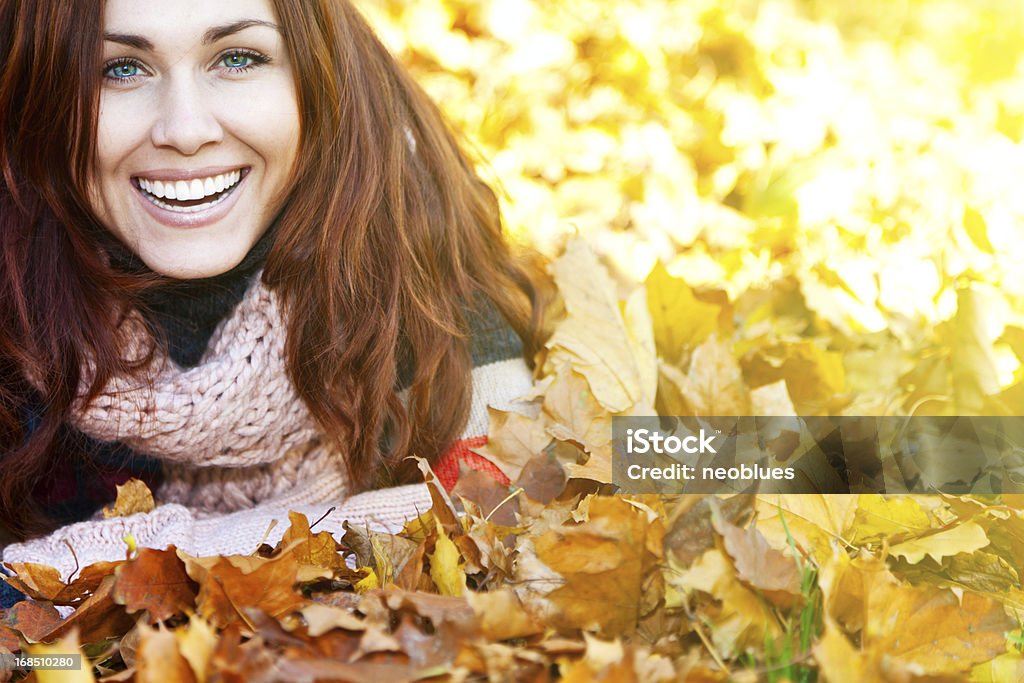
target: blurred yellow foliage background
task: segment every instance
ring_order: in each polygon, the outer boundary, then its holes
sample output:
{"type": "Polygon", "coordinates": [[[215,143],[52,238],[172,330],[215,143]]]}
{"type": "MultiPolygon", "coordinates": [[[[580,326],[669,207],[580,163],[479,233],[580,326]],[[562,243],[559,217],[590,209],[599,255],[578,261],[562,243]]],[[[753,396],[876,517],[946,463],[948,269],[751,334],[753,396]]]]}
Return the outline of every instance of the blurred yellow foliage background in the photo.
{"type": "MultiPolygon", "coordinates": [[[[854,3],[837,0],[358,0],[359,7],[479,154],[482,174],[500,190],[510,234],[553,255],[573,233],[585,237],[624,287],[644,281],[660,259],[677,287],[685,288],[697,316],[714,304],[720,334],[743,364],[747,382],[756,389],[760,362],[763,385],[786,378],[792,398],[800,376],[829,377],[819,411],[852,414],[1024,414],[1024,194],[1016,188],[1024,179],[1024,6],[1014,0],[894,0],[854,3]]],[[[679,319],[676,325],[701,327],[702,321],[679,319]]]]}

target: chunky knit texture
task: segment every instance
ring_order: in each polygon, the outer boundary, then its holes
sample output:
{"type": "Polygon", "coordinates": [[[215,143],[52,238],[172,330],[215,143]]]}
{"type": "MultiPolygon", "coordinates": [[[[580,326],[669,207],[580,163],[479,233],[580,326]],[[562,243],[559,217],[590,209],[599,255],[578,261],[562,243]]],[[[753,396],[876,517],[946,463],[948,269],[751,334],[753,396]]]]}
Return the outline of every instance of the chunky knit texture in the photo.
{"type": "MultiPolygon", "coordinates": [[[[154,512],[121,519],[88,521],[66,526],[47,537],[6,547],[2,558],[8,562],[38,562],[55,566],[65,577],[79,564],[123,557],[127,533],[142,547],[165,547],[170,542],[195,555],[249,553],[264,539],[273,543],[283,533],[289,510],[299,510],[314,520],[336,505],[321,527],[339,533],[342,519],[392,532],[431,505],[424,485],[405,486],[349,496],[342,464],[343,454],[333,451],[287,378],[284,355],[285,322],[277,296],[254,277],[239,305],[216,328],[197,366],[185,369],[173,359],[160,354],[145,376],[113,378],[95,401],[74,405],[72,426],[100,442],[118,442],[164,463],[164,482],[155,494],[161,505],[154,512]],[[274,519],[279,523],[269,535],[265,534],[274,519]]],[[[460,461],[501,478],[500,470],[468,449],[484,442],[488,424],[487,405],[505,408],[531,388],[532,376],[521,356],[522,346],[506,324],[493,309],[491,315],[473,317],[473,393],[470,418],[462,438],[439,466],[439,476],[447,485],[454,483],[460,461]]],[[[151,342],[141,318],[135,316],[126,323],[124,346],[128,353],[141,353],[151,342]]]]}

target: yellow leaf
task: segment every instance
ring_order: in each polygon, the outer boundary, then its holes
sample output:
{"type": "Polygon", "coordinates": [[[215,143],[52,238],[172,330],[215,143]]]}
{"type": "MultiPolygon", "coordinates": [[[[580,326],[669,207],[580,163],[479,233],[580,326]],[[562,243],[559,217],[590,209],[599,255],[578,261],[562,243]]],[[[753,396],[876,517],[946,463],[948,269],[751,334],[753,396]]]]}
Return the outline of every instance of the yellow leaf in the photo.
{"type": "Polygon", "coordinates": [[[92,665],[81,649],[77,628],[73,628],[69,633],[51,645],[39,644],[28,646],[26,650],[28,654],[43,656],[52,656],[78,654],[81,659],[81,668],[73,670],[34,670],[35,678],[39,683],[96,683],[92,671],[92,665]]]}
{"type": "Polygon", "coordinates": [[[546,599],[556,606],[558,612],[550,619],[557,625],[570,629],[593,628],[608,637],[633,634],[639,622],[658,607],[663,591],[660,568],[664,531],[661,518],[650,520],[646,512],[619,498],[596,496],[590,498],[588,519],[580,524],[550,529],[533,539],[536,556],[554,575],[551,582],[558,587],[546,593],[546,599]]]}
{"type": "Polygon", "coordinates": [[[498,641],[524,637],[544,632],[545,626],[537,621],[524,607],[520,599],[508,586],[493,591],[483,592],[467,591],[465,595],[468,602],[476,614],[484,637],[492,641],[498,641]]]}
{"type": "Polygon", "coordinates": [[[781,380],[776,382],[758,387],[750,392],[750,414],[757,416],[797,416],[796,410],[789,395],[786,383],[781,380]]]}
{"type": "Polygon", "coordinates": [[[430,575],[441,595],[458,597],[462,597],[465,591],[465,575],[462,568],[462,558],[457,547],[448,536],[440,523],[436,523],[437,538],[435,544],[434,552],[430,556],[430,575]]]}
{"type": "Polygon", "coordinates": [[[823,595],[826,614],[850,633],[861,631],[860,648],[869,671],[902,671],[939,676],[958,674],[1005,651],[1006,645],[1005,633],[1013,626],[1000,603],[966,590],[960,598],[951,590],[924,585],[914,586],[898,581],[880,558],[862,556],[852,560],[843,553],[837,552],[822,568],[819,582],[823,595]]]}
{"type": "Polygon", "coordinates": [[[661,356],[669,363],[678,363],[684,350],[692,349],[704,342],[716,328],[720,307],[698,300],[684,280],[670,275],[663,263],[658,261],[646,279],[647,303],[652,319],[656,346],[661,356]]]}
{"type": "Polygon", "coordinates": [[[728,346],[713,336],[702,344],[693,352],[688,373],[684,375],[672,366],[662,365],[662,379],[673,385],[689,409],[685,414],[704,416],[741,416],[750,414],[749,390],[744,382],[739,364],[728,346]]]}
{"type": "Polygon", "coordinates": [[[487,444],[475,450],[489,459],[513,482],[517,481],[527,463],[544,450],[551,441],[551,437],[545,430],[544,420],[528,417],[515,412],[499,410],[488,406],[490,422],[487,444]]]}
{"type": "Polygon", "coordinates": [[[886,496],[878,494],[864,494],[859,497],[851,542],[858,543],[886,536],[917,534],[929,530],[931,526],[927,513],[914,498],[907,496],[886,496]]]}
{"type": "Polygon", "coordinates": [[[758,517],[757,528],[762,532],[773,547],[780,549],[788,547],[787,528],[799,547],[812,553],[819,562],[830,556],[832,544],[847,545],[847,537],[855,518],[858,496],[852,495],[832,495],[810,494],[786,495],[757,495],[755,507],[758,517]]]}
{"type": "Polygon", "coordinates": [[[196,614],[189,616],[188,625],[184,628],[180,628],[174,631],[179,651],[182,657],[187,661],[199,683],[206,681],[209,663],[218,642],[216,630],[206,621],[196,614]]]}
{"type": "Polygon", "coordinates": [[[573,240],[568,246],[565,254],[550,266],[565,303],[568,316],[558,326],[547,344],[548,354],[545,368],[549,372],[566,361],[578,372],[585,376],[597,400],[610,412],[621,413],[632,410],[639,414],[653,414],[653,406],[647,405],[643,383],[644,372],[636,357],[637,347],[632,343],[618,305],[614,287],[606,271],[590,248],[582,240],[573,240]]]}
{"type": "Polygon", "coordinates": [[[957,290],[957,313],[952,325],[943,327],[948,337],[948,344],[952,348],[951,365],[953,394],[958,413],[964,415],[985,414],[984,408],[986,397],[996,394],[1000,388],[994,352],[994,343],[998,335],[993,318],[994,313],[992,304],[979,289],[972,287],[957,290]]]}
{"type": "Polygon", "coordinates": [[[123,517],[142,512],[149,512],[156,508],[152,494],[147,486],[143,481],[132,478],[123,484],[116,487],[117,495],[113,508],[104,507],[102,511],[104,518],[123,517]]]}
{"type": "Polygon", "coordinates": [[[731,656],[747,646],[762,646],[768,633],[773,639],[780,631],[769,603],[741,582],[737,577],[732,565],[722,551],[716,548],[707,551],[690,567],[680,572],[668,573],[668,580],[672,586],[687,593],[699,591],[712,597],[716,602],[703,610],[701,617],[711,623],[711,637],[717,649],[726,656],[731,656]]]}
{"type": "Polygon", "coordinates": [[[357,593],[361,594],[375,589],[380,588],[380,583],[374,570],[369,567],[363,567],[359,570],[367,572],[366,576],[355,583],[353,587],[357,593]]]}
{"type": "Polygon", "coordinates": [[[817,343],[808,340],[782,342],[756,350],[743,361],[744,374],[750,386],[757,387],[782,380],[786,382],[789,394],[799,414],[804,415],[830,414],[840,399],[838,395],[845,391],[845,373],[840,354],[822,349],[817,343]]]}
{"type": "Polygon", "coordinates": [[[942,558],[962,553],[970,553],[989,545],[989,540],[984,530],[977,524],[973,522],[968,522],[944,531],[918,538],[898,544],[890,548],[890,553],[898,557],[902,557],[912,564],[920,562],[926,555],[931,557],[937,562],[941,562],[942,558]]]}

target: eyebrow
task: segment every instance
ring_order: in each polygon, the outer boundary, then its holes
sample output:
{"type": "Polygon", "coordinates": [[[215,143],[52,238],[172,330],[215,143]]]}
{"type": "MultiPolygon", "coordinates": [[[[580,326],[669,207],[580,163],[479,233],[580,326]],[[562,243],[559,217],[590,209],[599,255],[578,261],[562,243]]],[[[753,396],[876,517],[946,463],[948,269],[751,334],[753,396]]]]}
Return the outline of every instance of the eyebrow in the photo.
{"type": "MultiPolygon", "coordinates": [[[[250,19],[244,19],[208,29],[204,34],[202,40],[202,45],[208,45],[249,28],[260,26],[270,28],[281,34],[281,28],[274,23],[262,20],[250,19]]],[[[154,47],[153,43],[143,36],[132,34],[105,32],[104,40],[125,45],[140,50],[153,51],[154,47]]]]}

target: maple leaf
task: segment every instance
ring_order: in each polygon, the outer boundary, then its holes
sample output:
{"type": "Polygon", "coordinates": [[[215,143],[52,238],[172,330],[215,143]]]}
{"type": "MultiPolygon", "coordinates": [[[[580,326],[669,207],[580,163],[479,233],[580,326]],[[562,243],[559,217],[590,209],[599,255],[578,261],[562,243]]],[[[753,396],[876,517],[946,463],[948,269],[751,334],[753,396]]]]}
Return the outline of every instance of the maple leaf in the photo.
{"type": "Polygon", "coordinates": [[[36,680],[42,683],[96,683],[88,657],[82,652],[79,635],[76,629],[71,629],[68,633],[51,644],[43,644],[31,645],[26,649],[26,653],[39,656],[64,656],[78,654],[83,665],[77,669],[59,670],[38,669],[33,672],[36,680]]]}
{"type": "Polygon", "coordinates": [[[927,555],[937,562],[941,562],[943,558],[961,553],[971,553],[989,545],[989,540],[981,526],[971,521],[948,529],[925,535],[891,546],[889,550],[892,555],[905,558],[910,564],[917,564],[927,555]]]}
{"type": "Polygon", "coordinates": [[[568,362],[574,370],[585,376],[595,398],[608,412],[621,413],[632,410],[640,414],[651,414],[653,410],[653,387],[649,386],[649,364],[635,354],[644,347],[632,338],[618,306],[612,283],[605,270],[589,247],[581,240],[573,240],[567,246],[565,254],[550,266],[564,300],[568,315],[558,326],[546,345],[548,352],[545,364],[550,369],[568,362]]]}
{"type": "Polygon", "coordinates": [[[961,600],[950,590],[926,586],[913,586],[900,583],[880,559],[864,555],[853,560],[838,553],[822,569],[820,584],[825,598],[825,606],[828,616],[851,633],[861,632],[857,665],[885,679],[881,672],[903,670],[932,675],[950,675],[965,671],[975,664],[991,659],[1006,649],[1005,633],[1013,624],[999,603],[971,592],[964,593],[961,600]]]}
{"type": "Polygon", "coordinates": [[[465,590],[465,574],[462,568],[462,558],[456,546],[448,536],[441,525],[437,522],[437,535],[433,553],[429,554],[430,562],[430,575],[442,595],[461,597],[465,590]]]}
{"type": "Polygon", "coordinates": [[[138,513],[151,511],[155,509],[155,501],[147,485],[141,480],[133,478],[123,484],[116,487],[117,494],[113,508],[104,507],[102,513],[104,518],[125,517],[138,513]]]}
{"type": "Polygon", "coordinates": [[[596,628],[606,635],[632,634],[640,621],[651,614],[660,603],[663,589],[658,569],[662,555],[663,527],[660,519],[649,520],[644,512],[618,498],[592,497],[589,506],[589,518],[581,524],[551,529],[532,539],[537,558],[560,578],[550,580],[558,586],[544,596],[557,607],[561,624],[571,628],[596,628]]]}
{"type": "Polygon", "coordinates": [[[759,591],[775,604],[783,608],[791,608],[801,597],[801,573],[793,557],[784,555],[770,546],[753,525],[744,530],[734,525],[724,518],[717,501],[711,499],[711,518],[714,528],[722,537],[726,551],[733,561],[738,578],[759,591]]]}
{"type": "Polygon", "coordinates": [[[165,551],[141,547],[135,557],[117,567],[113,596],[116,602],[125,606],[128,612],[147,611],[151,623],[163,621],[175,615],[194,609],[196,596],[195,585],[186,573],[184,564],[177,555],[175,546],[171,545],[165,551]]]}
{"type": "Polygon", "coordinates": [[[142,625],[139,631],[139,642],[135,657],[137,664],[135,671],[135,680],[141,683],[162,683],[166,681],[179,681],[183,683],[195,683],[200,680],[187,659],[182,654],[179,648],[179,639],[174,632],[160,628],[153,628],[142,625]]]}
{"type": "MultiPolygon", "coordinates": [[[[196,599],[196,609],[203,618],[219,628],[244,619],[243,609],[251,607],[258,608],[275,617],[282,617],[305,604],[306,600],[296,588],[300,566],[295,556],[287,553],[271,558],[248,558],[238,557],[194,558],[178,550],[178,555],[184,562],[188,576],[200,586],[196,599]]],[[[330,576],[330,572],[324,572],[322,576],[330,576]]]]}
{"type": "Polygon", "coordinates": [[[697,299],[692,290],[683,279],[672,276],[659,260],[646,278],[647,302],[653,321],[654,336],[659,353],[669,364],[679,364],[684,351],[693,349],[706,340],[717,329],[717,321],[721,307],[697,299]]]}
{"type": "Polygon", "coordinates": [[[544,421],[515,412],[498,410],[488,405],[489,425],[487,444],[473,450],[492,461],[512,481],[517,480],[521,475],[523,469],[536,455],[544,450],[552,438],[545,429],[544,421]]]}

